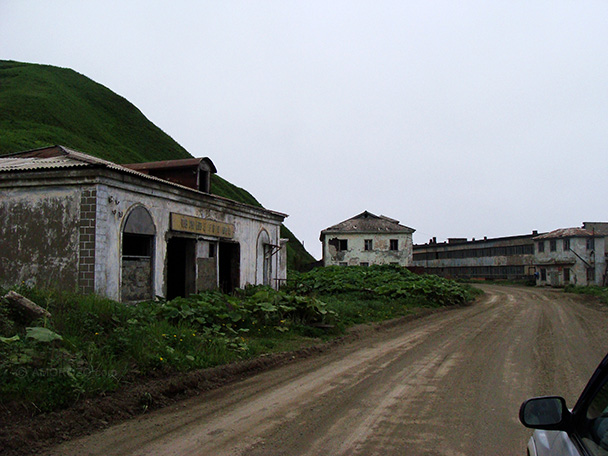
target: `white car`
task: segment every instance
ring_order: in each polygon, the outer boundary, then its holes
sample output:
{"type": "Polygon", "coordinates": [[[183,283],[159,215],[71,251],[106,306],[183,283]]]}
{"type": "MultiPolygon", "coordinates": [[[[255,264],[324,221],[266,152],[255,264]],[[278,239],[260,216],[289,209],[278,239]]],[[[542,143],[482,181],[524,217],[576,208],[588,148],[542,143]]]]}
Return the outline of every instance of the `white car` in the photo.
{"type": "Polygon", "coordinates": [[[535,430],[528,444],[528,456],[535,456],[559,455],[568,456],[608,456],[608,354],[597,368],[572,410],[569,410],[564,399],[558,396],[537,397],[525,401],[520,408],[519,418],[524,425],[535,430]]]}

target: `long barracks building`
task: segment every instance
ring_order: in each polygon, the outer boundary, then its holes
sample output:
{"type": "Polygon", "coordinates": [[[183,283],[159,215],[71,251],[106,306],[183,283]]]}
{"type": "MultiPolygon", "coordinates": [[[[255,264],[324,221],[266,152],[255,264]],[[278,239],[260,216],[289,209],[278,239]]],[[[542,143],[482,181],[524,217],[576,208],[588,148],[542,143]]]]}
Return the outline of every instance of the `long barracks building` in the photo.
{"type": "Polygon", "coordinates": [[[424,268],[426,272],[442,276],[456,278],[509,279],[522,279],[535,276],[534,238],[540,234],[534,230],[531,234],[490,239],[484,238],[479,240],[462,238],[451,238],[444,242],[437,242],[435,237],[426,244],[413,246],[413,265],[424,268]]]}

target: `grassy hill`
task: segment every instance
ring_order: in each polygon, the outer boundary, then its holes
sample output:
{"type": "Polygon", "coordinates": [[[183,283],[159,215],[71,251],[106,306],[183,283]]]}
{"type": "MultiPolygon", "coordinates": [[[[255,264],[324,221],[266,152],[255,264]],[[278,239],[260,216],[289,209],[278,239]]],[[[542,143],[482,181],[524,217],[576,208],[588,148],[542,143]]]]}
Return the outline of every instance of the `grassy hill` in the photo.
{"type": "MultiPolygon", "coordinates": [[[[185,149],[145,117],[143,113],[127,100],[109,89],[70,69],[10,61],[0,61],[0,155],[52,145],[59,144],[117,163],[131,163],[186,158],[191,156],[185,149]]],[[[251,194],[216,175],[212,180],[212,193],[256,206],[262,206],[251,194]]],[[[292,269],[299,269],[315,260],[290,231],[283,226],[281,235],[290,239],[288,246],[288,266],[292,269]]]]}

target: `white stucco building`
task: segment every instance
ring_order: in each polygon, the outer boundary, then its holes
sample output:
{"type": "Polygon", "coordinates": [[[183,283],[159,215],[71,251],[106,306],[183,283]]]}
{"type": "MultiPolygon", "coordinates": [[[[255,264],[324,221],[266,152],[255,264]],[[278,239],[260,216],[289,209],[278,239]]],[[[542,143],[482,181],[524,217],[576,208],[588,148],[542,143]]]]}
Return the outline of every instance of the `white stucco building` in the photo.
{"type": "Polygon", "coordinates": [[[570,284],[579,285],[606,285],[606,234],[604,230],[606,224],[602,223],[595,224],[586,224],[581,228],[558,229],[534,238],[535,248],[536,284],[541,285],[562,286],[570,284]],[[597,230],[593,225],[597,226],[597,230]]]}
{"type": "Polygon", "coordinates": [[[0,284],[9,285],[23,282],[40,286],[50,286],[87,293],[94,292],[120,301],[133,301],[164,297],[184,296],[206,289],[219,289],[228,292],[248,284],[265,284],[277,287],[286,277],[286,241],[280,238],[280,226],[287,215],[209,194],[210,175],[216,170],[209,159],[189,159],[151,164],[122,166],[60,146],[55,146],[0,157],[0,284]]]}
{"type": "Polygon", "coordinates": [[[358,215],[326,229],[321,232],[320,239],[323,245],[323,266],[337,265],[344,266],[352,266],[357,265],[366,266],[384,264],[397,264],[403,266],[410,266],[412,262],[412,235],[415,230],[406,226],[401,225],[399,221],[383,216],[378,216],[366,211],[358,215]]]}

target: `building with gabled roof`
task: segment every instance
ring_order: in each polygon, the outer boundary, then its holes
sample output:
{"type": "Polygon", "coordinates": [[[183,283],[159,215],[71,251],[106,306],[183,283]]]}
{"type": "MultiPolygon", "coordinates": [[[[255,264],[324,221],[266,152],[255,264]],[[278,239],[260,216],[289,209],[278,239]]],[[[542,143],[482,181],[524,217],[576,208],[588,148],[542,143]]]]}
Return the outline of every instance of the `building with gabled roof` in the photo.
{"type": "Polygon", "coordinates": [[[18,283],[98,294],[122,301],[134,301],[165,297],[185,296],[207,289],[219,289],[228,292],[248,284],[264,284],[276,287],[286,278],[286,240],[280,239],[280,228],[286,214],[248,205],[209,193],[210,174],[215,172],[215,165],[207,158],[123,166],[61,146],[53,146],[0,157],[0,284],[8,286],[18,283]]]}
{"type": "Polygon", "coordinates": [[[344,266],[352,266],[357,265],[366,266],[384,264],[397,264],[403,266],[410,266],[412,261],[412,235],[416,230],[400,224],[397,220],[384,216],[378,216],[366,211],[320,232],[320,240],[323,245],[323,266],[335,265],[344,266]]]}

